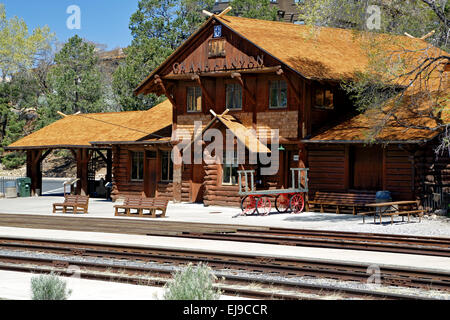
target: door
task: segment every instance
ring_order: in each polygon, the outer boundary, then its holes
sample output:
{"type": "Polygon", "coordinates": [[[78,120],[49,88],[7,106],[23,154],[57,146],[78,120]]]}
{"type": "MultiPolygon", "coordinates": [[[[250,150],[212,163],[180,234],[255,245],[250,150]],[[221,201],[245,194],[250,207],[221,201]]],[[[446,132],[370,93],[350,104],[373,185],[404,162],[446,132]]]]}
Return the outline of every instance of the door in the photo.
{"type": "Polygon", "coordinates": [[[156,194],[157,178],[157,169],[158,165],[157,156],[157,151],[146,151],[145,163],[144,172],[144,192],[146,196],[150,198],[154,198],[156,194]]]}
{"type": "Polygon", "coordinates": [[[358,190],[377,191],[382,190],[382,177],[383,155],[382,148],[377,146],[367,147],[358,147],[360,146],[351,148],[351,167],[352,176],[350,180],[352,183],[351,188],[358,190]]]}
{"type": "Polygon", "coordinates": [[[192,176],[191,181],[191,191],[190,196],[192,204],[193,203],[202,203],[203,201],[204,187],[203,185],[205,173],[203,164],[193,164],[192,176]]]}

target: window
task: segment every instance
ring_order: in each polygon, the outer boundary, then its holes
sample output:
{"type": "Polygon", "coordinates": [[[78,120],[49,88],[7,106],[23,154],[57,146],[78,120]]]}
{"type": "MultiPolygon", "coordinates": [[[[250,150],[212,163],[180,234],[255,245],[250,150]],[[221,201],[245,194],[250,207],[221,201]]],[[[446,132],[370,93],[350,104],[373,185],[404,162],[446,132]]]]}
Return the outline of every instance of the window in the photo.
{"type": "Polygon", "coordinates": [[[322,88],[317,88],[315,89],[314,102],[314,107],[317,108],[323,109],[327,109],[331,110],[334,109],[334,100],[333,93],[331,90],[322,88]]]}
{"type": "Polygon", "coordinates": [[[161,177],[161,181],[167,182],[169,181],[173,181],[173,164],[171,156],[171,152],[167,151],[163,151],[162,154],[162,166],[161,177]]]}
{"type": "Polygon", "coordinates": [[[202,101],[202,92],[200,87],[196,86],[197,87],[188,87],[187,90],[187,111],[190,112],[200,112],[202,109],[202,105],[201,107],[202,101]]]}
{"type": "Polygon", "coordinates": [[[279,80],[277,81],[271,81],[270,84],[270,102],[269,107],[272,108],[286,108],[287,106],[287,85],[285,81],[279,80]]]}
{"type": "Polygon", "coordinates": [[[231,110],[238,110],[242,109],[242,88],[240,84],[227,84],[226,87],[226,108],[230,109],[231,110]]]}
{"type": "Polygon", "coordinates": [[[224,149],[223,166],[223,184],[237,185],[238,183],[238,163],[237,154],[238,153],[234,152],[234,158],[232,159],[227,159],[226,156],[226,152],[224,149]]]}
{"type": "Polygon", "coordinates": [[[144,152],[131,152],[131,180],[134,181],[143,181],[144,173],[144,152]]]}

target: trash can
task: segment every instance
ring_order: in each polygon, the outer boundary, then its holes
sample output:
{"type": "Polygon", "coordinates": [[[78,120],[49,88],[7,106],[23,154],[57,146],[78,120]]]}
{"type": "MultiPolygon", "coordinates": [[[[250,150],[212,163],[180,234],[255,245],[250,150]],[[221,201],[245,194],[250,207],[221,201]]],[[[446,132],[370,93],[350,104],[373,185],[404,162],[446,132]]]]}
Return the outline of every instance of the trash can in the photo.
{"type": "Polygon", "coordinates": [[[14,181],[7,181],[5,184],[5,197],[8,198],[17,198],[17,193],[16,182],[14,181]]]}
{"type": "Polygon", "coordinates": [[[19,178],[21,179],[17,179],[18,191],[19,197],[30,197],[31,195],[31,179],[29,178],[19,178]]]}

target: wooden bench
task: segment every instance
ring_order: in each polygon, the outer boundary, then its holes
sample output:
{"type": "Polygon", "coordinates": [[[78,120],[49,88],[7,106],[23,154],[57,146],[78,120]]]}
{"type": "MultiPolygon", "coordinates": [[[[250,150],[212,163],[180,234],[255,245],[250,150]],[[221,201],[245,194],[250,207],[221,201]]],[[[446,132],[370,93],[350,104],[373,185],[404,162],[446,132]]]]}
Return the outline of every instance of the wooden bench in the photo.
{"type": "Polygon", "coordinates": [[[126,197],[123,204],[114,206],[115,210],[115,216],[128,216],[149,217],[154,218],[161,217],[165,217],[169,200],[158,199],[156,198],[132,197],[126,197]],[[157,210],[163,212],[159,215],[155,214],[157,210]]]}
{"type": "Polygon", "coordinates": [[[367,204],[367,207],[375,209],[373,211],[358,213],[363,216],[363,223],[365,223],[365,216],[370,215],[374,215],[374,223],[376,223],[376,218],[379,217],[380,225],[382,222],[382,218],[386,216],[391,217],[391,224],[393,224],[395,216],[402,216],[402,222],[404,222],[404,217],[407,216],[409,224],[410,220],[410,216],[418,216],[421,223],[421,219],[425,213],[425,210],[418,209],[421,201],[397,201],[399,202],[375,203],[371,204],[367,204]],[[376,210],[376,209],[383,210],[380,214],[376,210]]]}
{"type": "Polygon", "coordinates": [[[56,213],[58,211],[62,211],[63,213],[67,213],[68,209],[72,209],[68,211],[72,211],[76,215],[80,209],[80,213],[88,214],[89,196],[67,195],[65,197],[64,203],[57,203],[53,204],[53,213],[56,213]]]}
{"type": "Polygon", "coordinates": [[[314,200],[308,202],[311,209],[311,204],[315,209],[316,205],[320,207],[320,212],[323,213],[325,212],[324,207],[336,207],[336,213],[340,215],[342,208],[352,208],[351,213],[356,216],[358,208],[364,208],[366,204],[375,202],[376,197],[376,193],[343,193],[323,192],[319,191],[315,193],[314,200]]]}

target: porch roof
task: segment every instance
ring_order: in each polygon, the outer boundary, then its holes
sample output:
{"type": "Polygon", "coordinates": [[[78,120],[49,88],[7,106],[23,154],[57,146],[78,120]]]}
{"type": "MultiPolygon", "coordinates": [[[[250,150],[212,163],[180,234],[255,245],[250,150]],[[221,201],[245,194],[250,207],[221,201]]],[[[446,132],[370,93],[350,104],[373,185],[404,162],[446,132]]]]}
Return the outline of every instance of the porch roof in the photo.
{"type": "Polygon", "coordinates": [[[380,143],[420,143],[429,141],[441,133],[444,126],[450,123],[449,86],[448,78],[440,79],[435,78],[429,80],[427,90],[423,86],[411,87],[404,92],[401,98],[395,97],[380,109],[372,109],[360,114],[329,128],[325,128],[308,139],[302,140],[303,143],[367,143],[371,142],[380,143]]]}
{"type": "Polygon", "coordinates": [[[206,131],[212,127],[215,123],[219,123],[223,125],[232,132],[235,137],[251,152],[256,153],[271,153],[270,149],[260,141],[257,137],[255,132],[246,127],[234,117],[227,114],[228,110],[224,114],[220,115],[214,114],[214,118],[206,125],[200,134],[194,137],[191,144],[186,149],[187,149],[194,143],[203,136],[206,131]]]}
{"type": "Polygon", "coordinates": [[[84,114],[72,115],[63,118],[23,138],[8,146],[7,149],[12,150],[19,150],[43,148],[87,148],[92,147],[91,142],[95,141],[99,142],[128,141],[149,140],[166,138],[164,129],[172,126],[172,104],[167,100],[162,103],[146,111],[119,112],[111,113],[84,114]]]}

